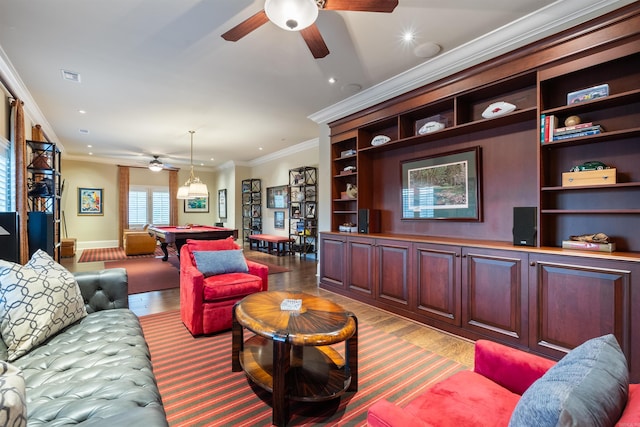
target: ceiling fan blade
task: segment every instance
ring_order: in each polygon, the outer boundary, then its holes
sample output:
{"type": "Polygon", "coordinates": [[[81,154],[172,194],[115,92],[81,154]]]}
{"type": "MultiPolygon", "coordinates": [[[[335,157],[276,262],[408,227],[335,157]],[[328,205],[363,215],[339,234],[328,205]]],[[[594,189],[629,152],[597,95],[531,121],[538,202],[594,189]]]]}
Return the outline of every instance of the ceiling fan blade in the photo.
{"type": "Polygon", "coordinates": [[[328,10],[354,11],[373,12],[391,13],[398,6],[398,0],[326,0],[323,9],[328,10]]]}
{"type": "Polygon", "coordinates": [[[222,33],[222,38],[228,41],[237,41],[269,21],[269,20],[264,10],[262,10],[255,14],[223,34],[222,33]]]}
{"type": "Polygon", "coordinates": [[[329,54],[329,50],[324,41],[316,24],[312,24],[312,25],[300,31],[301,34],[306,43],[313,55],[315,59],[323,58],[329,54]]]}

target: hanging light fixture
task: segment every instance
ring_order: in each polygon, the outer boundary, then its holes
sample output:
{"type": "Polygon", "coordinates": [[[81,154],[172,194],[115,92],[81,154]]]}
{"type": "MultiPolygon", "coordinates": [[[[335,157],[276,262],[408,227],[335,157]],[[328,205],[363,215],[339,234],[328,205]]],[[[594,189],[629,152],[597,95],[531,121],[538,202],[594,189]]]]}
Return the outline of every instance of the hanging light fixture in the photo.
{"type": "Polygon", "coordinates": [[[194,176],[193,165],[193,135],[196,131],[188,131],[191,135],[191,155],[190,159],[191,163],[190,176],[183,186],[178,189],[177,195],[177,199],[192,199],[202,197],[208,197],[208,190],[206,184],[202,183],[200,179],[194,176]]]}
{"type": "Polygon", "coordinates": [[[152,156],[155,158],[149,163],[148,167],[151,171],[156,172],[162,171],[163,169],[163,163],[157,159],[160,156],[152,156]]]}
{"type": "Polygon", "coordinates": [[[318,8],[316,0],[266,0],[264,8],[266,14],[270,21],[271,21],[279,27],[285,30],[292,31],[299,31],[312,25],[318,17],[318,8]]]}

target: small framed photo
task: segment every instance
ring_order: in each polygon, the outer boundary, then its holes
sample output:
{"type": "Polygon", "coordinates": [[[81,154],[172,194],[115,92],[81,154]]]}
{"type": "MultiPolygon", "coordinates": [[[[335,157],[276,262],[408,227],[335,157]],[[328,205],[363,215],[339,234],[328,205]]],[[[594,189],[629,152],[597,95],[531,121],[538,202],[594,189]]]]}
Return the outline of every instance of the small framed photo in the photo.
{"type": "Polygon", "coordinates": [[[285,228],[284,223],[284,211],[275,211],[274,214],[274,227],[277,229],[283,229],[285,228]]]}
{"type": "Polygon", "coordinates": [[[103,206],[103,189],[99,188],[78,188],[78,215],[104,215],[103,206]]]}
{"type": "Polygon", "coordinates": [[[225,189],[220,189],[222,190],[218,190],[218,210],[219,210],[218,214],[219,218],[227,218],[227,209],[226,202],[227,190],[225,189]]]}
{"type": "Polygon", "coordinates": [[[188,199],[184,201],[184,213],[193,213],[197,212],[204,213],[209,213],[209,197],[198,197],[200,198],[188,199]]]}
{"type": "Polygon", "coordinates": [[[293,218],[300,218],[301,216],[301,208],[300,203],[294,202],[290,204],[290,217],[293,218]]]}
{"type": "Polygon", "coordinates": [[[315,218],[316,216],[316,203],[314,202],[307,202],[305,205],[306,212],[305,216],[307,217],[305,218],[315,218]]]}

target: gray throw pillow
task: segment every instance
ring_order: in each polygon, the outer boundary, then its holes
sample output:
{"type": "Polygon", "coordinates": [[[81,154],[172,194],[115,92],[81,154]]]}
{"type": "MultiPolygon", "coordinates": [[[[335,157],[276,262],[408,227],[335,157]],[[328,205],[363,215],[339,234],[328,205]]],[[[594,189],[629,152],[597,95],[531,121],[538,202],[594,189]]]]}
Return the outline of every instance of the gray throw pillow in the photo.
{"type": "Polygon", "coordinates": [[[206,277],[229,273],[248,273],[248,268],[242,249],[237,250],[198,251],[193,251],[197,269],[206,277]]]}
{"type": "Polygon", "coordinates": [[[0,260],[0,331],[7,348],[7,360],[14,361],[67,326],[81,319],[87,315],[85,304],[78,285],[72,273],[53,260],[46,252],[38,250],[26,265],[22,265],[0,260]]]}
{"type": "Polygon", "coordinates": [[[629,375],[626,360],[614,336],[610,334],[592,339],[573,349],[539,379],[532,384],[523,394],[512,415],[509,425],[513,427],[580,426],[613,426],[621,416],[628,397],[629,375]]]}
{"type": "Polygon", "coordinates": [[[21,371],[16,367],[4,361],[0,361],[0,427],[21,427],[27,425],[26,403],[25,392],[25,382],[21,371]]]}

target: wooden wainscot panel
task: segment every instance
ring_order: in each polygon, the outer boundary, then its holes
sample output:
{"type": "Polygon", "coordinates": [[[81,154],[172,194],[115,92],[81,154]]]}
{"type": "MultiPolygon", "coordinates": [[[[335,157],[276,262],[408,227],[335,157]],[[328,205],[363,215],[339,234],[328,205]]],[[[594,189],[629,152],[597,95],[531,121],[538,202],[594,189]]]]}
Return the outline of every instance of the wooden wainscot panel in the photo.
{"type": "Polygon", "coordinates": [[[376,241],[378,257],[378,293],[377,298],[381,302],[408,309],[410,305],[410,298],[409,291],[410,287],[409,278],[409,272],[412,271],[410,263],[410,252],[411,242],[380,239],[376,241]]]}
{"type": "Polygon", "coordinates": [[[460,265],[461,247],[457,246],[437,245],[422,243],[416,243],[413,250],[415,271],[414,277],[416,282],[412,289],[416,289],[417,299],[416,313],[434,319],[453,325],[460,326],[460,265]]]}
{"type": "Polygon", "coordinates": [[[483,250],[475,248],[464,248],[463,254],[462,313],[463,328],[515,345],[526,346],[528,342],[527,296],[528,269],[523,269],[523,260],[527,259],[527,253],[501,251],[483,250]]]}
{"type": "Polygon", "coordinates": [[[321,251],[324,262],[320,263],[320,280],[322,284],[327,285],[331,288],[335,287],[341,289],[345,289],[345,279],[346,247],[345,249],[346,236],[342,236],[322,234],[320,241],[321,251]]]}
{"type": "Polygon", "coordinates": [[[366,296],[374,298],[375,264],[375,239],[362,237],[349,237],[347,240],[347,263],[348,263],[346,288],[357,293],[356,297],[366,296]]]}
{"type": "Polygon", "coordinates": [[[581,260],[592,265],[581,265],[573,262],[549,261],[539,258],[535,259],[535,281],[530,288],[531,337],[530,348],[541,353],[557,358],[589,339],[611,333],[615,335],[628,360],[630,353],[630,331],[631,271],[593,265],[593,261],[581,260]]]}

